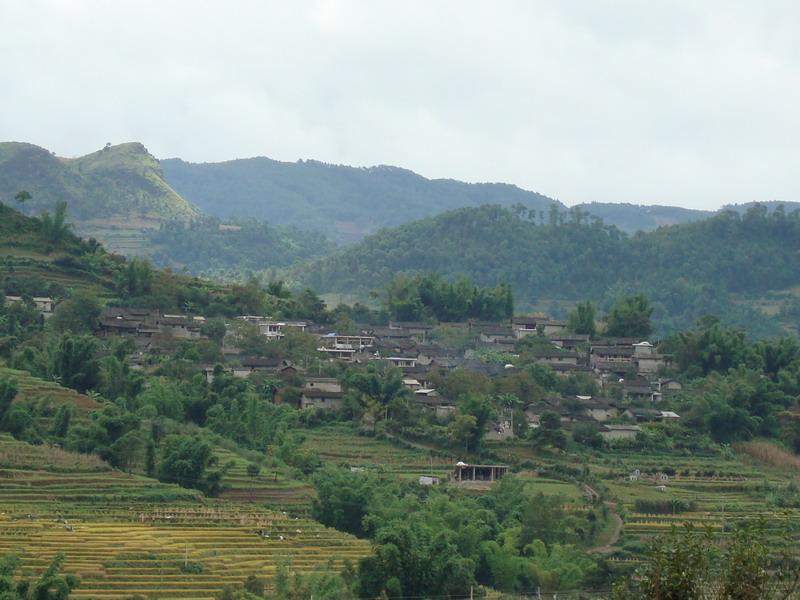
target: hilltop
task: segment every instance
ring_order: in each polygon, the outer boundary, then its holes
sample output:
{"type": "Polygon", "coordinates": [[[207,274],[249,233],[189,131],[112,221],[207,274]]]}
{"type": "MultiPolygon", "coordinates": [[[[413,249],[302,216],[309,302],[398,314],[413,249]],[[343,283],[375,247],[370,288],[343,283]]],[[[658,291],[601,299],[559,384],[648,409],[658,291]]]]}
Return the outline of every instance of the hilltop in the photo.
{"type": "Polygon", "coordinates": [[[656,304],[656,317],[661,333],[690,326],[703,315],[711,312],[754,333],[775,334],[780,330],[774,317],[782,317],[785,325],[796,326],[797,299],[794,288],[800,285],[800,212],[767,211],[766,207],[754,207],[743,215],[730,210],[703,221],[663,227],[655,231],[628,236],[615,227],[589,220],[580,210],[554,217],[547,223],[536,222],[519,212],[493,205],[456,210],[374,234],[359,244],[295,270],[296,279],[320,292],[359,293],[363,296],[384,285],[397,273],[436,272],[450,278],[465,275],[482,285],[511,284],[518,306],[562,314],[573,302],[587,298],[607,307],[619,293],[643,290],[656,304]]]}
{"type": "Polygon", "coordinates": [[[26,190],[33,196],[20,207],[27,214],[36,214],[45,209],[52,210],[57,201],[67,201],[70,216],[81,234],[94,237],[106,243],[110,248],[135,253],[139,250],[139,234],[144,230],[157,228],[161,223],[178,220],[183,221],[198,218],[199,211],[174,191],[165,181],[158,161],[138,142],[110,146],[78,158],[62,158],[43,148],[28,143],[6,142],[0,144],[0,200],[10,204],[19,191],[26,190]]]}

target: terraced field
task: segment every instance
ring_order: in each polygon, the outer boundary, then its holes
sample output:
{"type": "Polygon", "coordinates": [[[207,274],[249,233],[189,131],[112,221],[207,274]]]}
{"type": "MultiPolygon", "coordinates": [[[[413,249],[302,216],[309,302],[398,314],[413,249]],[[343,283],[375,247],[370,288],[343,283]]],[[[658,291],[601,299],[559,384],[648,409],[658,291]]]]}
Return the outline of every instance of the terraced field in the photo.
{"type": "Polygon", "coordinates": [[[237,502],[207,499],[190,490],[113,470],[100,459],[41,446],[31,446],[0,434],[0,555],[17,552],[23,560],[23,571],[33,574],[42,571],[57,552],[66,553],[65,570],[79,574],[83,581],[74,598],[126,598],[137,594],[150,597],[191,598],[212,598],[227,584],[238,584],[251,574],[271,580],[280,564],[287,563],[293,572],[306,573],[316,570],[339,570],[347,560],[355,562],[370,551],[368,543],[329,529],[313,521],[278,510],[263,510],[237,502]]]}
{"type": "Polygon", "coordinates": [[[269,505],[269,507],[289,511],[295,514],[307,514],[310,508],[311,501],[314,496],[314,489],[310,485],[290,479],[283,470],[263,468],[258,475],[252,476],[247,473],[247,467],[250,463],[244,458],[228,450],[218,448],[215,453],[221,465],[232,463],[233,467],[227,471],[223,483],[227,489],[222,493],[222,498],[238,502],[269,505]]]}
{"type": "Polygon", "coordinates": [[[302,431],[305,438],[304,446],[317,452],[323,461],[358,468],[374,469],[393,474],[404,479],[415,479],[423,475],[431,475],[445,479],[452,470],[454,461],[436,453],[413,447],[401,447],[387,440],[359,435],[356,429],[347,425],[337,424],[302,431]]]}
{"type": "Polygon", "coordinates": [[[33,376],[27,372],[0,366],[0,377],[8,377],[16,381],[18,392],[15,402],[40,401],[48,403],[54,410],[63,404],[71,404],[76,408],[76,420],[86,419],[91,411],[100,410],[103,405],[95,400],[85,395],[64,387],[53,381],[47,381],[33,376]]]}

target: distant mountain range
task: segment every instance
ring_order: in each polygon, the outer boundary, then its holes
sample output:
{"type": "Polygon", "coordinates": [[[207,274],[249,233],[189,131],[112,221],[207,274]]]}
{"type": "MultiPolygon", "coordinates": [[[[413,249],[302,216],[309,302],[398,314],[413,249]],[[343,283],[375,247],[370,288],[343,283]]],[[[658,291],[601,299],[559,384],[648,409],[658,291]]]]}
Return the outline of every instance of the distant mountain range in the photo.
{"type": "MultiPolygon", "coordinates": [[[[206,213],[223,219],[233,217],[252,217],[274,224],[288,225],[323,232],[329,239],[339,242],[357,241],[383,228],[393,227],[457,208],[494,204],[505,206],[521,205],[546,217],[552,205],[563,211],[569,210],[561,201],[505,183],[468,183],[447,179],[428,179],[406,169],[388,166],[361,168],[304,160],[291,163],[259,157],[214,163],[191,163],[178,159],[161,160],[165,179],[175,190],[206,213]]],[[[706,218],[718,212],[677,207],[606,203],[586,203],[576,207],[628,233],[654,230],[661,226],[685,223],[706,218]]],[[[800,206],[796,203],[785,203],[787,208],[800,206]]],[[[748,204],[732,208],[745,211],[748,204]]]]}
{"type": "Polygon", "coordinates": [[[498,204],[506,206],[521,204],[529,210],[546,211],[553,205],[564,208],[561,203],[540,194],[523,190],[513,185],[494,183],[473,184],[443,179],[431,180],[405,169],[388,166],[361,168],[328,164],[310,160],[287,163],[260,157],[216,163],[193,164],[177,159],[161,160],[167,182],[209,215],[224,218],[250,216],[273,224],[290,225],[323,232],[328,238],[340,242],[352,242],[385,227],[392,227],[459,207],[498,204]]]}

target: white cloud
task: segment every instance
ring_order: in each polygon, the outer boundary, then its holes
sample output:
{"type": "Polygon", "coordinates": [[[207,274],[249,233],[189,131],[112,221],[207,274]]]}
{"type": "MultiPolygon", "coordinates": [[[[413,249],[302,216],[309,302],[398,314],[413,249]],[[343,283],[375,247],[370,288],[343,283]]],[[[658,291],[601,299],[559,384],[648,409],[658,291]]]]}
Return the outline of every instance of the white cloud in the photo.
{"type": "Polygon", "coordinates": [[[676,204],[704,208],[757,199],[800,200],[800,180],[793,175],[798,156],[800,42],[795,35],[800,9],[790,2],[652,2],[597,0],[559,2],[377,1],[264,2],[0,0],[0,67],[0,138],[34,142],[64,155],[79,155],[111,142],[141,140],[157,156],[208,162],[261,154],[284,160],[310,158],[355,165],[396,164],[430,176],[479,181],[507,181],[574,203],[594,200],[676,204]]]}

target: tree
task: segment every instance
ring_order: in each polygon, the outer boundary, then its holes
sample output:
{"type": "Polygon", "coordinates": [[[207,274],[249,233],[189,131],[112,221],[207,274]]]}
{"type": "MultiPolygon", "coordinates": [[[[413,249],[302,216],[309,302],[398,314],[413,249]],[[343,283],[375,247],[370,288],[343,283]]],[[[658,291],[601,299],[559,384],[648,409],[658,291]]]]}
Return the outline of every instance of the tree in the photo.
{"type": "Polygon", "coordinates": [[[18,388],[16,380],[6,377],[2,377],[0,380],[0,422],[2,422],[18,392],[18,388]]]}
{"type": "Polygon", "coordinates": [[[33,197],[27,190],[22,190],[16,193],[15,198],[16,202],[22,205],[28,200],[29,200],[33,197]]]}
{"type": "Polygon", "coordinates": [[[569,313],[567,326],[568,330],[575,334],[588,335],[593,338],[596,334],[595,321],[595,307],[590,301],[577,303],[574,309],[569,313]]]}
{"type": "Polygon", "coordinates": [[[553,411],[545,411],[540,418],[540,424],[538,428],[534,430],[533,437],[534,448],[538,449],[542,449],[550,447],[562,449],[566,446],[566,437],[562,429],[559,414],[553,411]]]}
{"type": "Polygon", "coordinates": [[[8,555],[0,559],[0,599],[5,600],[67,600],[72,592],[80,583],[79,577],[71,574],[60,574],[64,558],[63,553],[58,553],[53,559],[48,567],[35,582],[25,579],[16,578],[16,572],[21,562],[15,555],[8,555]]]}
{"type": "Polygon", "coordinates": [[[790,540],[791,533],[784,534],[789,544],[774,545],[768,542],[761,524],[748,524],[734,531],[728,544],[722,548],[716,544],[710,530],[701,532],[687,524],[682,532],[673,528],[670,534],[657,538],[652,545],[646,562],[633,577],[621,580],[614,588],[614,600],[765,600],[794,598],[800,588],[800,566],[793,555],[795,546],[790,540]]]}
{"type": "Polygon", "coordinates": [[[56,243],[64,239],[71,229],[73,225],[66,223],[66,217],[67,203],[63,201],[56,202],[54,215],[50,215],[49,211],[43,211],[40,220],[40,228],[43,235],[49,242],[56,243]]]}
{"type": "Polygon", "coordinates": [[[648,299],[642,294],[630,296],[624,296],[617,299],[605,317],[606,325],[606,335],[620,337],[645,338],[653,332],[650,320],[653,310],[648,299]]]}
{"type": "Polygon", "coordinates": [[[56,308],[53,315],[47,322],[48,326],[59,332],[70,331],[77,334],[90,334],[96,326],[96,322],[101,312],[101,307],[95,295],[79,291],[71,297],[59,303],[56,308]]]}
{"type": "Polygon", "coordinates": [[[99,363],[96,357],[97,340],[90,336],[79,336],[66,333],[61,337],[56,346],[53,358],[53,373],[65,387],[69,387],[81,392],[94,388],[99,383],[99,363]]]}
{"type": "Polygon", "coordinates": [[[199,489],[212,496],[217,495],[221,490],[221,482],[222,472],[215,470],[211,470],[218,462],[209,443],[197,435],[189,437],[185,436],[174,435],[166,438],[161,458],[157,470],[159,480],[187,487],[199,489]]]}

